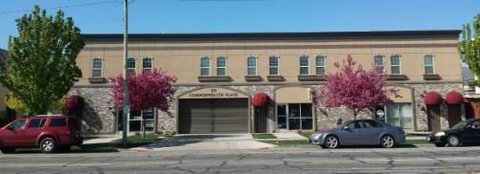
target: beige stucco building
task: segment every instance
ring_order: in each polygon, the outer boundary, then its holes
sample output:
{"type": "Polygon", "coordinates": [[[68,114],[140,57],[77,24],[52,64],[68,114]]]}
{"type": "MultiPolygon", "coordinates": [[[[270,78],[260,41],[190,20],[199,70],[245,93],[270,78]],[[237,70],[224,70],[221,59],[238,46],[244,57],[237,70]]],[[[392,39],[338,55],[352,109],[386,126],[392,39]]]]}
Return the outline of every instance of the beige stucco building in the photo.
{"type": "MultiPolygon", "coordinates": [[[[324,75],[337,71],[333,64],[351,55],[356,62],[369,69],[376,65],[383,68],[388,79],[385,85],[399,89],[400,98],[392,98],[394,102],[384,106],[379,106],[375,112],[368,111],[361,113],[361,117],[378,118],[383,114],[385,122],[402,127],[408,131],[430,131],[448,127],[464,117],[463,104],[431,103],[424,104],[424,98],[427,93],[436,92],[443,98],[450,92],[462,92],[461,60],[457,48],[459,30],[438,30],[431,31],[318,32],[310,33],[236,33],[214,34],[129,34],[129,52],[128,71],[142,72],[160,68],[177,77],[176,88],[176,99],[168,113],[151,110],[131,113],[129,123],[130,131],[138,131],[140,123],[145,122],[148,131],[165,131],[184,134],[211,133],[276,132],[298,130],[314,130],[334,127],[339,119],[348,120],[353,118],[352,112],[342,107],[328,110],[318,109],[313,97],[316,88],[326,83],[324,75]]],[[[120,74],[123,67],[123,34],[84,34],[86,45],[77,58],[77,64],[81,68],[83,76],[70,92],[84,97],[87,103],[83,116],[93,133],[114,133],[118,131],[120,120],[116,115],[111,103],[110,94],[111,88],[107,78],[120,74]]]]}

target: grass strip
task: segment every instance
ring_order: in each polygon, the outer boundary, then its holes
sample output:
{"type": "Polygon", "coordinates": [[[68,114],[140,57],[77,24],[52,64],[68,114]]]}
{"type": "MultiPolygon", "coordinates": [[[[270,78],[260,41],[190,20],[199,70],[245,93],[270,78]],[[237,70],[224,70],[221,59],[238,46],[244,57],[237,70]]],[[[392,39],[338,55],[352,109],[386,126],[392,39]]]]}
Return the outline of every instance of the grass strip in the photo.
{"type": "Polygon", "coordinates": [[[254,133],[256,134],[252,134],[252,135],[254,139],[276,139],[277,137],[272,134],[268,133],[254,133]]]}

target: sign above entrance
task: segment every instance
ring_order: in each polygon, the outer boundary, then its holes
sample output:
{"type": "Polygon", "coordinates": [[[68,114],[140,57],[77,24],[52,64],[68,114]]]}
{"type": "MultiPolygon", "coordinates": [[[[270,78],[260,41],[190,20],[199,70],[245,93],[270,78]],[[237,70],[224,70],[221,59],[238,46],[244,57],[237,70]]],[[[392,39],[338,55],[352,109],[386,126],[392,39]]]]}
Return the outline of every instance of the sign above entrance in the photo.
{"type": "Polygon", "coordinates": [[[227,89],[223,88],[205,88],[197,90],[185,94],[178,98],[183,99],[188,99],[207,98],[249,98],[246,95],[237,91],[227,89]]]}

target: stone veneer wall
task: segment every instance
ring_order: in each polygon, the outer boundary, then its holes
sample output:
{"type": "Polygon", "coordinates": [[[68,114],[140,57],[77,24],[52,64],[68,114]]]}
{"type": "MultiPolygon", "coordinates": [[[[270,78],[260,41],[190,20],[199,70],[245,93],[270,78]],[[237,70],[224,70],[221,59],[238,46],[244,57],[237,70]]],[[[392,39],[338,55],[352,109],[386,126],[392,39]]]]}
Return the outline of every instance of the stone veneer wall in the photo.
{"type": "MultiPolygon", "coordinates": [[[[413,116],[412,118],[413,122],[412,124],[413,130],[406,130],[409,131],[427,131],[428,129],[427,116],[426,111],[426,107],[423,101],[423,96],[426,92],[435,91],[440,93],[444,99],[448,92],[453,91],[462,92],[463,84],[459,83],[443,83],[439,84],[410,84],[396,85],[398,86],[402,86],[410,88],[413,90],[414,98],[412,105],[413,116]]],[[[317,129],[328,129],[336,127],[336,121],[340,118],[345,121],[353,119],[353,112],[345,107],[339,107],[341,108],[327,109],[316,109],[317,123],[317,129]]],[[[443,103],[440,108],[441,114],[441,128],[445,129],[449,127],[447,109],[447,105],[443,103]]],[[[357,118],[372,118],[374,114],[370,111],[366,111],[358,114],[357,118]]],[[[462,119],[465,118],[464,114],[464,110],[462,108],[462,119]]]]}
{"type": "Polygon", "coordinates": [[[111,134],[116,132],[116,122],[115,113],[112,109],[109,95],[110,97],[111,87],[73,87],[69,93],[69,95],[78,95],[83,97],[85,101],[85,107],[82,114],[83,124],[83,131],[88,134],[111,134]]]}
{"type": "MultiPolygon", "coordinates": [[[[85,98],[86,104],[83,114],[83,118],[85,122],[87,133],[94,134],[107,134],[116,132],[116,123],[115,114],[111,107],[109,95],[111,90],[111,87],[74,87],[70,92],[71,95],[79,95],[85,98]]],[[[413,131],[427,131],[428,127],[426,113],[423,109],[425,106],[423,102],[423,96],[425,92],[434,91],[439,92],[444,99],[446,94],[451,91],[456,91],[461,92],[462,87],[462,83],[453,83],[449,84],[444,83],[440,84],[405,84],[400,86],[410,87],[413,91],[415,100],[412,107],[413,113],[413,131]]],[[[178,96],[192,90],[199,89],[202,87],[219,87],[217,86],[176,86],[176,98],[172,103],[168,112],[162,112],[157,109],[157,121],[155,131],[160,132],[165,131],[171,133],[176,133],[177,129],[178,100],[178,96]]],[[[344,107],[326,110],[316,108],[314,113],[316,120],[316,129],[326,129],[335,127],[338,119],[340,118],[344,121],[352,119],[353,112],[344,107]]],[[[245,93],[251,97],[257,92],[263,92],[269,95],[272,100],[269,106],[269,112],[267,130],[269,132],[275,132],[276,127],[275,122],[275,110],[274,89],[279,86],[269,85],[254,85],[250,86],[220,86],[237,90],[245,93]]],[[[446,104],[441,104],[441,111],[442,115],[441,122],[441,129],[448,128],[448,123],[447,108],[446,104]]],[[[372,118],[373,113],[369,111],[359,113],[358,118],[372,118]]],[[[462,119],[464,119],[464,112],[462,108],[462,119]]],[[[252,117],[254,113],[250,113],[252,117]]],[[[315,84],[313,87],[317,87],[315,84]]]]}

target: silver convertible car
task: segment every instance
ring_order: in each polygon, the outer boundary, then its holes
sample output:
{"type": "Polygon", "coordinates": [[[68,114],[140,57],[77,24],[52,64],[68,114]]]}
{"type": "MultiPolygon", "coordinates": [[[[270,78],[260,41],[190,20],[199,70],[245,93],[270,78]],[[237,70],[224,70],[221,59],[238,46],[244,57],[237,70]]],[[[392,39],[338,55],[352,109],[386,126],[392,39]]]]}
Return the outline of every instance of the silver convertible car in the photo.
{"type": "Polygon", "coordinates": [[[336,128],[328,130],[318,131],[314,132],[309,138],[310,143],[319,145],[324,148],[336,148],[341,145],[379,145],[386,148],[390,148],[394,146],[405,142],[405,133],[402,128],[392,126],[386,123],[380,121],[368,119],[361,119],[359,120],[354,120],[348,121],[340,125],[336,128]]]}

